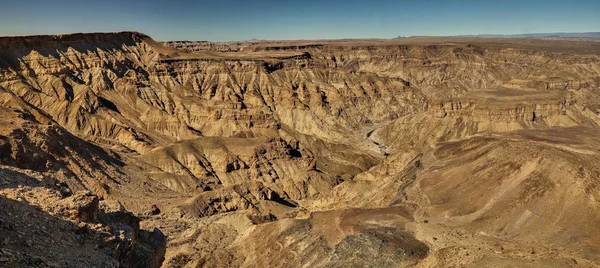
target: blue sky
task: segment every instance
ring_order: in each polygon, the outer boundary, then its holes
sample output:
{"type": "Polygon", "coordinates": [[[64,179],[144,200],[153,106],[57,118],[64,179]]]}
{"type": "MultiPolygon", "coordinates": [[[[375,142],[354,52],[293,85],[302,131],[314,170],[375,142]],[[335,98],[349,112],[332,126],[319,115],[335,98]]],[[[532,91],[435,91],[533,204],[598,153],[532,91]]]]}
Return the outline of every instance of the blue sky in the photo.
{"type": "Polygon", "coordinates": [[[0,0],[0,36],[133,30],[145,33],[157,40],[211,40],[216,41],[258,39],[328,39],[351,38],[391,38],[396,36],[429,35],[496,34],[512,34],[546,32],[600,32],[600,0],[507,0],[499,1],[477,0],[423,0],[419,1],[389,0],[358,1],[354,0],[311,0],[293,1],[271,0],[254,1],[230,0],[144,0],[124,1],[113,0],[91,1],[59,0],[0,0]]]}

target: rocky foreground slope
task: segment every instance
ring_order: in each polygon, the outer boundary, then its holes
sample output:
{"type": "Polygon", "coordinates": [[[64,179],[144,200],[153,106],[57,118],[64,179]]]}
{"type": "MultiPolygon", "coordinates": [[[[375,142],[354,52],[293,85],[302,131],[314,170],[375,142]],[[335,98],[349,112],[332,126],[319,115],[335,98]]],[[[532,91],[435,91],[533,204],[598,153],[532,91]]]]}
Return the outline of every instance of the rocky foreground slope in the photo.
{"type": "Polygon", "coordinates": [[[600,139],[600,46],[594,42],[472,39],[410,39],[394,41],[263,42],[210,45],[204,42],[159,43],[138,32],[0,38],[0,181],[0,266],[17,267],[37,266],[179,267],[400,266],[443,267],[449,266],[500,267],[588,267],[600,265],[600,139]]]}

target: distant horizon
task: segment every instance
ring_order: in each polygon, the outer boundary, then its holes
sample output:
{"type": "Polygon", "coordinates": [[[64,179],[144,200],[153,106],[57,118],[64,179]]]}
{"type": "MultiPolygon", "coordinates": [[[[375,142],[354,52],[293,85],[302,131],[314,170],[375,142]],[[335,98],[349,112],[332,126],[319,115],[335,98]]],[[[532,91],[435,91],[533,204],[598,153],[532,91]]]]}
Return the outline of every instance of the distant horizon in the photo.
{"type": "Polygon", "coordinates": [[[77,0],[4,0],[0,12],[0,36],[20,36],[96,32],[115,32],[131,30],[144,33],[158,40],[208,40],[216,42],[258,39],[262,40],[389,39],[399,36],[453,36],[483,34],[488,35],[513,35],[517,34],[574,32],[600,32],[600,0],[527,0],[482,1],[474,0],[374,0],[370,1],[350,0],[306,0],[302,2],[267,0],[248,1],[244,0],[174,0],[170,1],[150,0],[107,0],[100,2],[85,2],[77,0]]]}
{"type": "Polygon", "coordinates": [[[293,39],[261,39],[257,38],[234,40],[205,40],[200,39],[196,40],[192,39],[170,40],[164,40],[158,39],[149,34],[143,32],[132,30],[124,30],[122,31],[107,31],[85,32],[70,32],[46,34],[18,35],[0,35],[0,38],[13,37],[47,36],[55,36],[81,34],[107,34],[112,33],[135,32],[147,35],[156,41],[161,42],[224,42],[222,43],[231,42],[267,41],[296,41],[345,40],[391,40],[405,38],[428,37],[479,37],[483,38],[488,37],[525,37],[529,36],[536,37],[549,37],[553,36],[570,35],[569,37],[578,38],[590,37],[585,35],[594,35],[593,38],[600,38],[600,31],[582,32],[550,32],[528,33],[495,34],[483,33],[455,35],[418,35],[404,36],[400,35],[390,38],[368,37],[338,38],[293,39]]]}

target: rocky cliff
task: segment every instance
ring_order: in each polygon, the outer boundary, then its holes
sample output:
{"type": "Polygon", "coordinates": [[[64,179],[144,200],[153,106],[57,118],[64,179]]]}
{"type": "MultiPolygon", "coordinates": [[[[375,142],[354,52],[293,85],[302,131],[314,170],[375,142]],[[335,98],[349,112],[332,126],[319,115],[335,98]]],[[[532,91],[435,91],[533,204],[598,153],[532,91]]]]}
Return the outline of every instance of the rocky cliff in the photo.
{"type": "MultiPolygon", "coordinates": [[[[596,53],[575,53],[578,43],[560,44],[560,53],[541,45],[502,42],[402,40],[394,41],[255,42],[212,45],[205,42],[159,43],[138,32],[0,38],[0,163],[50,177],[69,192],[90,191],[93,196],[116,202],[142,220],[139,227],[124,223],[137,232],[131,236],[156,242],[151,234],[156,227],[169,236],[165,267],[230,265],[235,266],[343,265],[376,263],[380,266],[481,265],[526,260],[558,264],[565,260],[597,265],[598,237],[591,228],[563,231],[570,223],[583,226],[598,220],[595,134],[599,124],[600,56],[596,53]],[[567,207],[587,210],[589,215],[574,222],[567,221],[567,207]],[[560,241],[550,241],[547,232],[559,232],[560,241]],[[556,245],[570,245],[568,252],[557,251],[556,245]],[[461,252],[467,255],[457,258],[449,252],[461,252]],[[553,228],[538,227],[552,221],[553,228]],[[293,255],[289,263],[281,261],[293,255]]],[[[139,245],[149,265],[159,265],[162,250],[154,242],[139,245]]],[[[58,217],[67,217],[41,203],[35,205],[58,217]]],[[[123,264],[138,258],[128,253],[127,258],[110,257],[123,264]]],[[[107,256],[119,255],[107,249],[107,256]]]]}

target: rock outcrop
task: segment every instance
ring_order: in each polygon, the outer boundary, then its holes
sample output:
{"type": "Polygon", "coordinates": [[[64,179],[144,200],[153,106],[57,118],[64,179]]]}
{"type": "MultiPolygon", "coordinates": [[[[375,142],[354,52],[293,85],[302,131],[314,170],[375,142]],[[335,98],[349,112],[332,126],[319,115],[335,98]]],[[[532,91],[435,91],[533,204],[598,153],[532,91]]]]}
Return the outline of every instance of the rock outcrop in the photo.
{"type": "Polygon", "coordinates": [[[0,166],[0,203],[3,209],[0,230],[1,237],[0,262],[5,267],[60,267],[83,266],[124,267],[160,267],[164,258],[166,246],[166,238],[157,228],[152,232],[141,230],[139,224],[140,219],[123,209],[115,200],[112,204],[120,208],[116,210],[88,192],[77,192],[72,196],[63,198],[52,179],[39,173],[5,166],[0,166]]]}

